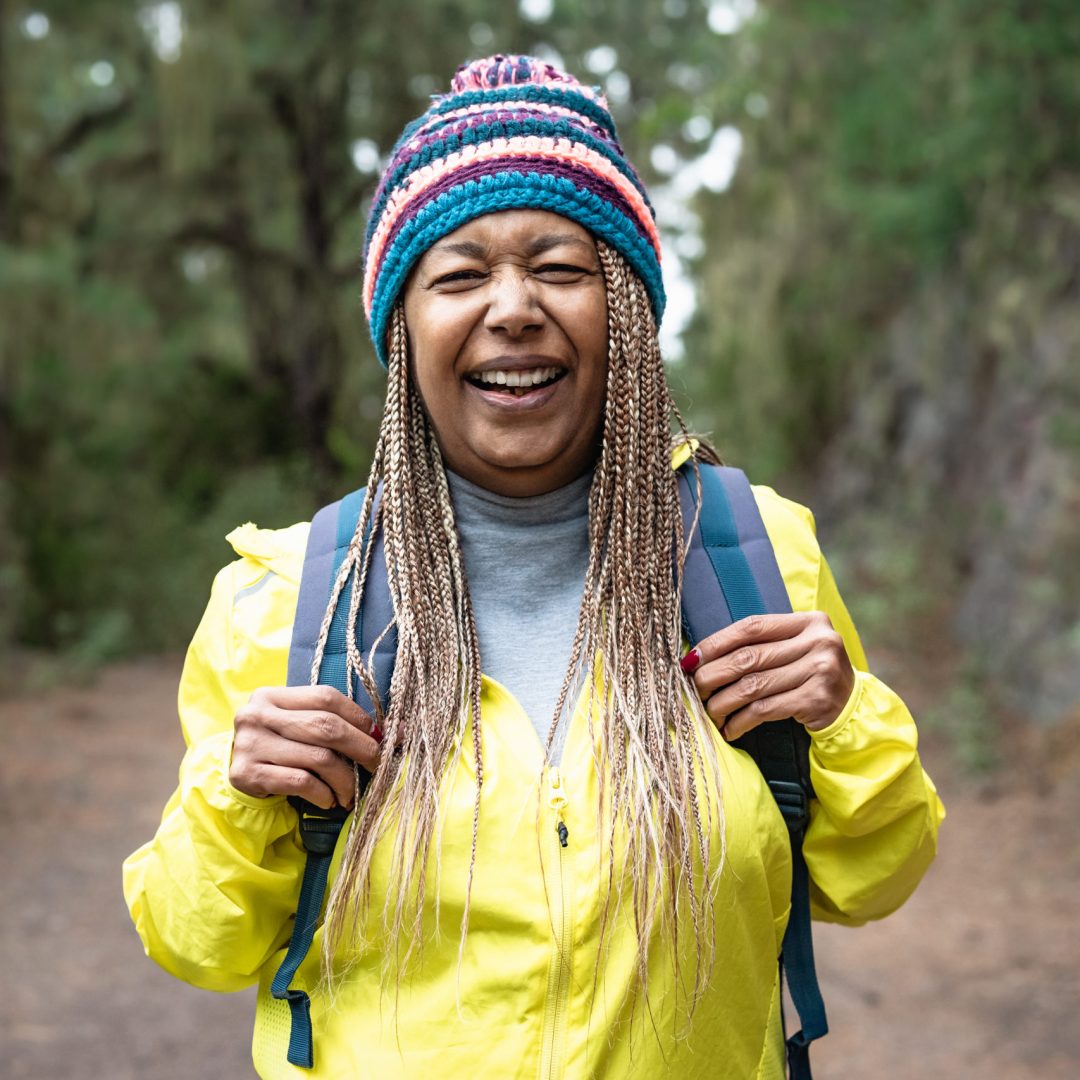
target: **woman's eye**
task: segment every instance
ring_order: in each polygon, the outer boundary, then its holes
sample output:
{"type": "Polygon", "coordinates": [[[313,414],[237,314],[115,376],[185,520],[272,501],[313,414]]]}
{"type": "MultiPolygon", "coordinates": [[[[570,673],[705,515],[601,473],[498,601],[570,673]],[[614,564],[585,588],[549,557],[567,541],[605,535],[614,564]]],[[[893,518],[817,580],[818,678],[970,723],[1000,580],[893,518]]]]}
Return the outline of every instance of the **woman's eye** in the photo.
{"type": "Polygon", "coordinates": [[[579,278],[589,273],[585,268],[569,264],[546,264],[538,268],[534,272],[548,280],[557,282],[562,281],[568,281],[579,278]]]}
{"type": "Polygon", "coordinates": [[[440,285],[467,283],[480,280],[485,276],[480,272],[475,270],[460,270],[443,275],[436,279],[435,284],[440,285]]]}

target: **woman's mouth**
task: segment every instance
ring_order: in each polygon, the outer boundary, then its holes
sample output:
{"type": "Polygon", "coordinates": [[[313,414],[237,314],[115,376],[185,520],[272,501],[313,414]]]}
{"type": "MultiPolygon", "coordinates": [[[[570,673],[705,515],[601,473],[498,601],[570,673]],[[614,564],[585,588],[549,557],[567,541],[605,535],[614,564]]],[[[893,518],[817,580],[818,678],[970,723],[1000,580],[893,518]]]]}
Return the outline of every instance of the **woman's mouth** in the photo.
{"type": "Polygon", "coordinates": [[[509,397],[519,398],[535,391],[552,385],[562,379],[568,373],[565,368],[549,366],[525,369],[511,370],[495,369],[466,375],[466,380],[472,385],[483,391],[509,397]]]}

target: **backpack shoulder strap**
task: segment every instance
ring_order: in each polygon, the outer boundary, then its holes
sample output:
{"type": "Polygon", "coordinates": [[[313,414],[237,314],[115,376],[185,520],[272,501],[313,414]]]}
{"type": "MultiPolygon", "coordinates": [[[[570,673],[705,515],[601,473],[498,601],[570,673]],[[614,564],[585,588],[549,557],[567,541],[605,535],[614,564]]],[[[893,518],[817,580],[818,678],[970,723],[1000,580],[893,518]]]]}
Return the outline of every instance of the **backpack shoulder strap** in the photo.
{"type": "MultiPolygon", "coordinates": [[[[287,1060],[296,1067],[314,1068],[309,994],[289,985],[309,951],[322,910],[330,863],[348,812],[339,806],[326,811],[297,796],[288,800],[298,811],[300,833],[307,855],[292,933],[285,957],[272,982],[270,994],[290,1005],[291,1023],[287,1060]]],[[[367,489],[361,489],[320,510],[312,521],[305,555],[288,663],[288,685],[309,686],[321,626],[334,583],[355,531],[367,489]]],[[[375,548],[355,631],[365,657],[393,616],[381,531],[375,535],[375,548]]],[[[348,694],[346,656],[350,584],[342,592],[331,620],[317,681],[348,694]]],[[[384,707],[388,698],[397,644],[396,628],[386,634],[374,655],[375,678],[384,707]]],[[[354,680],[351,695],[363,709],[373,713],[373,704],[359,680],[354,680]]],[[[365,545],[372,542],[370,528],[364,539],[365,545]]],[[[372,518],[381,494],[376,492],[372,518]]],[[[362,773],[362,787],[368,777],[362,773]]]]}
{"type": "MultiPolygon", "coordinates": [[[[683,625],[692,644],[751,614],[791,612],[785,584],[749,483],[741,470],[699,463],[701,486],[701,510],[697,529],[690,533],[698,500],[692,465],[681,467],[679,480],[683,517],[690,543],[684,568],[683,625]]],[[[809,735],[803,726],[790,719],[760,725],[733,743],[753,757],[770,788],[788,826],[793,858],[792,907],[781,953],[781,972],[787,976],[790,993],[803,1027],[786,1042],[791,1080],[810,1080],[809,1042],[827,1033],[827,1022],[814,965],[809,906],[809,877],[801,847],[809,816],[809,801],[813,796],[809,770],[809,735]]]]}
{"type": "MultiPolygon", "coordinates": [[[[309,535],[289,656],[288,685],[307,685],[311,680],[311,669],[320,630],[334,582],[352,541],[367,492],[363,487],[315,514],[309,535]]],[[[370,522],[363,543],[375,545],[358,621],[353,631],[365,658],[394,616],[386,569],[384,540],[381,530],[373,534],[370,522]]],[[[346,655],[349,632],[347,623],[351,592],[351,582],[342,591],[331,621],[317,681],[350,695],[346,675],[346,655]]],[[[384,636],[374,656],[374,675],[383,708],[387,705],[397,646],[396,627],[384,636]]],[[[354,679],[350,696],[366,711],[374,713],[374,705],[361,682],[354,679]]],[[[375,494],[371,517],[375,519],[382,493],[380,488],[375,494]]]]}
{"type": "Polygon", "coordinates": [[[314,517],[310,527],[305,554],[288,660],[287,685],[292,686],[308,685],[320,627],[336,571],[340,565],[338,536],[340,511],[345,500],[340,500],[319,510],[314,517]]]}

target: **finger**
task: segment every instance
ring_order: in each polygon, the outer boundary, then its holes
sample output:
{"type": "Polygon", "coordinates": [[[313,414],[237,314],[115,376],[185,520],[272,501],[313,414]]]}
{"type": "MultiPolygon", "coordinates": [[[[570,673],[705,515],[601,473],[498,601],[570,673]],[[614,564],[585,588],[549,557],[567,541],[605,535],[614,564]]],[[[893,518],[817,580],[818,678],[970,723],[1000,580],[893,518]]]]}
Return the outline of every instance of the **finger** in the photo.
{"type": "Polygon", "coordinates": [[[801,687],[770,697],[759,699],[729,715],[720,728],[723,737],[730,742],[737,739],[762,723],[786,719],[794,716],[798,713],[802,696],[801,687]]]}
{"type": "Polygon", "coordinates": [[[700,697],[706,698],[722,687],[728,686],[753,673],[767,672],[796,662],[806,655],[812,644],[801,634],[784,640],[742,646],[712,661],[704,663],[694,671],[693,680],[700,697]]]}
{"type": "Polygon", "coordinates": [[[326,748],[360,764],[370,772],[374,772],[379,756],[379,743],[372,735],[366,734],[335,713],[323,711],[308,711],[288,710],[277,708],[264,714],[267,728],[283,738],[293,742],[326,748]]]}
{"type": "Polygon", "coordinates": [[[708,662],[744,646],[767,641],[778,641],[795,636],[811,622],[814,613],[808,612],[747,616],[697,643],[694,650],[700,658],[700,663],[708,662]]]}
{"type": "Polygon", "coordinates": [[[722,688],[708,699],[705,705],[707,712],[715,721],[719,721],[754,703],[798,688],[814,675],[813,663],[804,658],[802,661],[769,671],[749,673],[731,684],[722,688]]]}
{"type": "Polygon", "coordinates": [[[301,769],[263,762],[252,766],[246,779],[246,786],[239,789],[256,796],[280,795],[301,797],[323,809],[332,809],[336,804],[336,797],[333,789],[314,773],[301,769]]]}
{"type": "Polygon", "coordinates": [[[270,705],[284,710],[332,713],[362,732],[370,733],[373,725],[373,719],[371,715],[335,687],[324,685],[293,687],[266,687],[255,692],[251,699],[253,703],[270,705]]]}
{"type": "Polygon", "coordinates": [[[269,733],[260,748],[264,753],[260,763],[295,769],[303,769],[316,775],[334,794],[338,805],[351,807],[355,789],[354,767],[352,763],[333,750],[327,747],[291,741],[269,733]]]}
{"type": "Polygon", "coordinates": [[[352,764],[331,749],[289,740],[265,729],[254,738],[243,732],[236,734],[230,768],[230,781],[240,790],[259,795],[265,794],[258,789],[260,777],[267,767],[308,771],[317,777],[332,793],[338,804],[346,807],[352,804],[354,792],[354,772],[352,764]]]}

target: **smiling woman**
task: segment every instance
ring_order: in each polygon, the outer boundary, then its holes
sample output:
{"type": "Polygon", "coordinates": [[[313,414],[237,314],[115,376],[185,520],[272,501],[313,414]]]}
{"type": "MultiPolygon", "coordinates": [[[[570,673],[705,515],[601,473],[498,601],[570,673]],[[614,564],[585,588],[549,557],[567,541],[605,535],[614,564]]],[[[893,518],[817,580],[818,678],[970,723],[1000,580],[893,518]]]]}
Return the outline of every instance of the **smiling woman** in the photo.
{"type": "MultiPolygon", "coordinates": [[[[810,512],[718,465],[713,451],[687,436],[668,388],[656,330],[665,305],[656,226],[646,192],[623,152],[601,92],[533,58],[496,56],[467,65],[400,138],[374,200],[366,239],[364,300],[376,351],[389,376],[385,407],[368,485],[306,524],[275,532],[246,526],[230,535],[240,559],[220,573],[186,661],[179,702],[188,751],[156,836],[125,863],[125,895],[149,955],[192,984],[224,991],[260,982],[253,1058],[262,1076],[378,1076],[778,1078],[785,1070],[778,953],[809,916],[854,924],[889,913],[907,898],[933,857],[943,809],[917,758],[914,724],[901,700],[873,676],[815,537],[810,512]],[[782,733],[794,773],[771,788],[747,749],[762,729],[782,733]]],[[[824,1027],[798,988],[804,1030],[788,1041],[792,1077],[809,1078],[806,1042],[824,1027]]]]}
{"type": "Polygon", "coordinates": [[[595,242],[583,227],[545,210],[505,210],[473,220],[432,246],[419,261],[404,291],[404,309],[418,390],[448,467],[478,485],[503,495],[528,496],[556,490],[585,473],[597,457],[607,371],[607,294],[595,242]]]}

